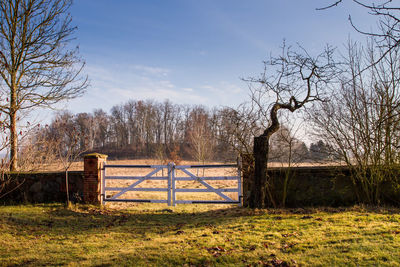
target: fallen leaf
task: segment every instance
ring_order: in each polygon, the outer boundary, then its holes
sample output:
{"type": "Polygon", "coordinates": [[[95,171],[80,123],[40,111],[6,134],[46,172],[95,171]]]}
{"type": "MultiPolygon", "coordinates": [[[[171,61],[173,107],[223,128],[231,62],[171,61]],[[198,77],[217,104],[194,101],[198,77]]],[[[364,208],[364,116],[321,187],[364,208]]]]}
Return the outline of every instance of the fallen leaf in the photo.
{"type": "Polygon", "coordinates": [[[287,262],[279,259],[274,259],[270,261],[270,265],[275,266],[284,267],[288,267],[291,265],[287,262]]]}
{"type": "Polygon", "coordinates": [[[272,261],[271,259],[271,263],[274,265],[272,266],[280,266],[283,262],[283,261],[278,259],[274,259],[272,261]]]}
{"type": "Polygon", "coordinates": [[[300,235],[296,232],[291,233],[283,234],[281,235],[284,237],[296,236],[300,235]]]}
{"type": "Polygon", "coordinates": [[[215,251],[220,252],[226,252],[226,251],[223,247],[219,246],[214,247],[204,248],[210,252],[214,253],[215,251]]]}
{"type": "Polygon", "coordinates": [[[295,246],[297,244],[293,243],[290,243],[292,244],[285,244],[282,246],[282,250],[286,250],[291,248],[295,246]]]}
{"type": "Polygon", "coordinates": [[[217,246],[218,250],[221,251],[226,252],[226,251],[223,247],[219,246],[217,246]]]}

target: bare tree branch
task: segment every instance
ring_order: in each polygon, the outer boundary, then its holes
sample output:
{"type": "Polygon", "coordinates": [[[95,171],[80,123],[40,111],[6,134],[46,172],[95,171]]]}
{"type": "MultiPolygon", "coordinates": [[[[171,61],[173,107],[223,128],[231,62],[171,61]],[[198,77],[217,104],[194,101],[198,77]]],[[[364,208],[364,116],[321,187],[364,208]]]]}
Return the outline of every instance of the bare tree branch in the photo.
{"type": "Polygon", "coordinates": [[[337,1],[332,4],[331,5],[320,8],[316,8],[316,10],[324,10],[329,9],[333,7],[337,6],[344,0],[339,0],[337,1]]]}
{"type": "Polygon", "coordinates": [[[39,107],[50,107],[57,102],[79,96],[84,92],[88,85],[88,78],[81,74],[85,63],[78,55],[78,49],[68,49],[69,44],[77,27],[72,26],[72,19],[68,11],[72,4],[72,0],[5,0],[0,2],[0,60],[1,92],[1,96],[7,96],[8,101],[3,101],[0,105],[0,111],[9,115],[10,155],[11,164],[9,168],[13,170],[17,169],[17,149],[18,145],[17,130],[17,120],[19,112],[39,107]]]}

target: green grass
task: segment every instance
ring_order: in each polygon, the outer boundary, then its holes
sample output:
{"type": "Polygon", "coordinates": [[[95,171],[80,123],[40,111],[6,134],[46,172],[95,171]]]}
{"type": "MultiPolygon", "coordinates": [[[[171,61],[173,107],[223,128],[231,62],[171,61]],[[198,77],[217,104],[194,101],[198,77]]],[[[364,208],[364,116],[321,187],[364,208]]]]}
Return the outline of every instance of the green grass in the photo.
{"type": "Polygon", "coordinates": [[[26,265],[31,266],[51,265],[134,266],[261,266],[265,264],[275,264],[325,266],[339,265],[346,266],[369,266],[373,265],[400,266],[400,210],[392,209],[356,207],[345,209],[252,210],[238,207],[182,205],[172,208],[162,205],[137,205],[125,210],[102,209],[91,206],[80,205],[67,209],[59,204],[44,205],[0,206],[0,266],[26,265]]]}

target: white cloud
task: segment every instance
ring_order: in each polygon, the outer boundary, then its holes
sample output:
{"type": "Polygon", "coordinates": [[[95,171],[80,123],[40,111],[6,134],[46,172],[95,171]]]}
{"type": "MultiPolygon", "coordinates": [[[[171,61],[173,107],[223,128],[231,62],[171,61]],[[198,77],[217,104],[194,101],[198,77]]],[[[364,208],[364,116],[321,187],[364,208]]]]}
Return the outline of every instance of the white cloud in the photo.
{"type": "Polygon", "coordinates": [[[192,88],[182,88],[183,91],[188,92],[192,92],[195,90],[192,88]]]}
{"type": "Polygon", "coordinates": [[[204,56],[208,55],[208,51],[204,50],[200,50],[199,53],[200,56],[204,56]]]}
{"type": "Polygon", "coordinates": [[[197,92],[193,88],[176,86],[171,80],[167,79],[170,70],[163,68],[143,66],[144,65],[124,66],[119,66],[106,67],[96,66],[89,66],[86,70],[92,82],[92,86],[83,98],[88,99],[93,102],[102,103],[104,110],[109,110],[112,106],[126,101],[130,99],[153,99],[158,101],[162,101],[169,98],[173,103],[190,104],[202,104],[206,105],[208,101],[207,97],[197,92]]]}
{"type": "Polygon", "coordinates": [[[247,91],[238,85],[225,81],[219,81],[216,85],[208,84],[201,86],[200,89],[202,91],[202,95],[208,96],[209,100],[209,104],[216,106],[222,105],[223,106],[236,106],[241,103],[247,100],[247,91]]]}
{"type": "Polygon", "coordinates": [[[157,67],[153,67],[141,65],[135,65],[134,64],[133,69],[137,71],[141,71],[144,74],[156,75],[167,76],[170,71],[169,69],[157,67]]]}
{"type": "Polygon", "coordinates": [[[243,93],[244,89],[235,84],[224,81],[220,81],[217,85],[207,85],[201,86],[201,88],[209,91],[215,93],[223,95],[228,94],[235,94],[235,95],[243,93]]]}
{"type": "Polygon", "coordinates": [[[140,100],[152,99],[158,101],[170,100],[174,103],[203,105],[211,107],[216,106],[236,106],[241,102],[246,100],[247,95],[247,91],[235,84],[224,81],[217,82],[216,84],[208,83],[198,86],[183,86],[179,85],[169,78],[170,70],[164,68],[152,67],[141,65],[123,66],[125,65],[109,66],[92,65],[85,68],[91,80],[91,86],[83,97],[71,101],[65,106],[73,112],[90,112],[94,109],[101,108],[106,111],[110,110],[112,106],[125,102],[131,99],[140,100]]]}

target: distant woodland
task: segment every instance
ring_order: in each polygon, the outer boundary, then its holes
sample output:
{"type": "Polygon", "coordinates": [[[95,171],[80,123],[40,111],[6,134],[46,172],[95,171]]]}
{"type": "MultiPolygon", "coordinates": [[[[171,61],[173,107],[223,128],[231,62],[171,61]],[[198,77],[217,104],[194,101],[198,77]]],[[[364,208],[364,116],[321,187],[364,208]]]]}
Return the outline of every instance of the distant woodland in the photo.
{"type": "MultiPolygon", "coordinates": [[[[33,154],[45,157],[63,155],[74,149],[74,153],[97,152],[106,154],[113,159],[144,158],[154,158],[162,161],[186,159],[195,160],[199,162],[214,161],[233,161],[241,153],[251,153],[253,138],[255,134],[260,132],[262,123],[257,115],[247,110],[243,110],[224,107],[209,109],[203,106],[192,106],[175,104],[167,100],[162,103],[150,100],[131,100],[125,103],[114,106],[109,114],[101,109],[95,110],[91,113],[80,113],[76,114],[66,111],[57,114],[49,125],[38,126],[24,138],[21,153],[22,158],[33,154]]],[[[299,162],[313,160],[321,160],[327,157],[327,146],[321,141],[311,144],[310,149],[306,146],[304,142],[294,137],[290,128],[283,126],[279,133],[275,135],[271,148],[271,160],[282,162],[299,162]]]]}

